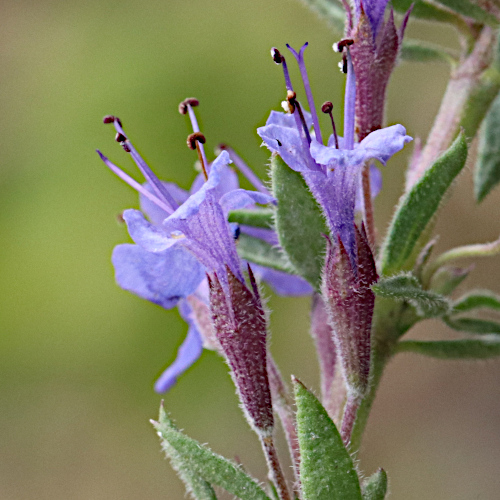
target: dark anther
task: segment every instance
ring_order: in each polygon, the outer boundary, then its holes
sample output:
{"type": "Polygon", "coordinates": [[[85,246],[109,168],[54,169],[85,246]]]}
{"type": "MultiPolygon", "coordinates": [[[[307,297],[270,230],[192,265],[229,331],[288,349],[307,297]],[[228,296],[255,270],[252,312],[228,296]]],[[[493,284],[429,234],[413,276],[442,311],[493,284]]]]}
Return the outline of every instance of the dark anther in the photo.
{"type": "Polygon", "coordinates": [[[115,141],[121,143],[126,141],[127,139],[123,134],[119,133],[117,133],[115,137],[115,141]]]}
{"type": "Polygon", "coordinates": [[[113,123],[115,119],[116,118],[112,115],[105,115],[103,119],[103,123],[106,124],[113,123]]]}
{"type": "Polygon", "coordinates": [[[282,144],[278,139],[277,139],[276,139],[279,147],[280,146],[281,148],[282,144]]]}
{"type": "Polygon", "coordinates": [[[125,152],[130,153],[131,151],[129,146],[128,146],[127,142],[122,142],[121,145],[125,152]]]}
{"type": "Polygon", "coordinates": [[[186,114],[187,112],[187,106],[190,105],[191,107],[195,107],[199,105],[199,100],[195,98],[187,98],[179,104],[179,110],[180,114],[186,114]]]}
{"type": "Polygon", "coordinates": [[[333,105],[332,102],[328,101],[327,101],[322,105],[321,109],[323,113],[327,114],[331,113],[333,109],[333,105]]]}
{"type": "Polygon", "coordinates": [[[347,74],[348,70],[347,58],[345,54],[344,55],[342,61],[339,65],[340,68],[342,73],[347,74]]]}
{"type": "Polygon", "coordinates": [[[233,236],[234,240],[238,240],[240,235],[240,227],[241,226],[237,225],[234,230],[234,232],[233,236]]]}
{"type": "Polygon", "coordinates": [[[352,39],[343,39],[333,45],[335,51],[341,53],[345,47],[347,47],[351,46],[354,42],[354,40],[352,39]]]}
{"type": "Polygon", "coordinates": [[[274,62],[279,65],[280,64],[282,63],[282,58],[281,54],[277,48],[273,47],[271,50],[271,55],[273,59],[274,62]]]}
{"type": "Polygon", "coordinates": [[[289,111],[292,115],[295,111],[297,103],[298,104],[296,100],[296,94],[293,90],[288,90],[287,93],[287,100],[289,107],[289,111]]]}
{"type": "Polygon", "coordinates": [[[190,134],[187,139],[187,144],[190,149],[195,150],[196,148],[196,142],[201,142],[199,143],[204,144],[206,141],[205,136],[200,132],[197,132],[190,134]]]}

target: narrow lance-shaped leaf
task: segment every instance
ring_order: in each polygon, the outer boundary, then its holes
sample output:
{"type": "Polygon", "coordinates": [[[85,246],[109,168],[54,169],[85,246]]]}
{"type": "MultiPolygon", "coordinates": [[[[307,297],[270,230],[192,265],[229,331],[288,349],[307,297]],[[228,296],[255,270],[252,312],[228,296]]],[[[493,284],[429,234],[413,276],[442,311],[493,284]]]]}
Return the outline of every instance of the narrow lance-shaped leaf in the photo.
{"type": "Polygon", "coordinates": [[[474,2],[467,0],[437,0],[438,2],[452,10],[462,15],[476,20],[482,23],[490,25],[494,27],[498,26],[498,20],[491,14],[485,11],[474,2]]]}
{"type": "Polygon", "coordinates": [[[417,341],[409,340],[401,341],[397,346],[396,352],[412,352],[435,358],[452,360],[465,359],[486,359],[500,356],[500,336],[496,335],[490,335],[479,338],[442,341],[417,341]]]}
{"type": "Polygon", "coordinates": [[[363,500],[384,500],[387,490],[388,483],[387,479],[387,475],[384,469],[380,468],[372,475],[364,481],[362,486],[363,496],[363,500]]]}
{"type": "Polygon", "coordinates": [[[402,301],[406,301],[413,305],[421,316],[428,317],[437,317],[446,314],[450,309],[450,304],[446,298],[434,292],[423,290],[417,278],[408,273],[380,279],[379,282],[372,286],[372,289],[377,296],[402,301]]]}
{"type": "Polygon", "coordinates": [[[468,150],[466,140],[462,132],[446,152],[435,161],[431,168],[427,170],[423,176],[400,201],[381,250],[381,269],[383,275],[389,275],[410,266],[414,263],[409,262],[410,257],[415,254],[415,249],[425,230],[439,208],[448,189],[465,164],[468,150]]]}
{"type": "Polygon", "coordinates": [[[279,156],[273,155],[271,162],[271,170],[273,194],[278,201],[276,210],[275,225],[280,244],[298,274],[310,282],[314,288],[319,289],[320,277],[323,264],[326,241],[322,234],[328,234],[328,230],[319,207],[306,185],[301,175],[288,167],[279,156]]]}
{"type": "Polygon", "coordinates": [[[237,249],[238,253],[241,258],[260,265],[286,272],[290,272],[291,268],[282,251],[262,240],[242,233],[238,238],[237,249]]]}
{"type": "MultiPolygon", "coordinates": [[[[190,469],[183,461],[181,456],[167,441],[162,439],[162,446],[166,454],[169,458],[173,469],[176,470],[180,478],[184,482],[187,492],[196,500],[218,500],[211,485],[190,469]]],[[[160,421],[165,420],[166,416],[162,405],[160,408],[160,421]]],[[[177,429],[170,420],[169,423],[173,429],[177,429]]]]}
{"type": "Polygon", "coordinates": [[[219,486],[242,500],[270,500],[264,492],[251,477],[246,474],[240,467],[223,457],[214,453],[206,447],[177,430],[165,412],[160,412],[160,422],[151,421],[163,439],[177,452],[184,465],[194,473],[210,483],[219,486]]]}
{"type": "Polygon", "coordinates": [[[453,303],[453,308],[454,312],[461,312],[484,308],[500,311],[500,297],[492,292],[487,290],[475,290],[468,293],[453,303]]]}
{"type": "Polygon", "coordinates": [[[475,169],[474,176],[474,185],[476,200],[480,203],[500,181],[500,93],[495,99],[484,121],[480,136],[478,158],[475,169]]]}
{"type": "Polygon", "coordinates": [[[497,68],[491,67],[483,73],[467,100],[461,114],[459,126],[463,128],[466,137],[473,138],[476,134],[483,121],[488,114],[500,89],[500,74],[497,68]]]}
{"type": "Polygon", "coordinates": [[[423,42],[419,40],[404,38],[400,54],[401,59],[408,62],[444,62],[449,64],[453,64],[456,62],[456,58],[446,49],[438,45],[423,42]]]}
{"type": "Polygon", "coordinates": [[[274,209],[256,209],[252,210],[248,209],[240,209],[236,210],[230,211],[228,215],[228,221],[230,222],[262,228],[269,228],[273,226],[274,209]]]}
{"type": "Polygon", "coordinates": [[[413,8],[411,14],[413,18],[427,19],[428,20],[448,23],[453,24],[461,24],[459,17],[455,14],[439,7],[438,5],[434,5],[420,0],[392,0],[392,6],[394,7],[395,11],[404,15],[413,4],[413,8]]]}
{"type": "Polygon", "coordinates": [[[458,318],[445,318],[445,323],[451,328],[455,330],[469,333],[482,335],[487,334],[500,334],[500,323],[498,322],[476,318],[462,317],[458,318]]]}
{"type": "Polygon", "coordinates": [[[338,430],[317,398],[297,379],[293,379],[297,410],[297,429],[301,455],[300,473],[304,500],[362,500],[358,477],[351,456],[345,448],[338,430]]]}

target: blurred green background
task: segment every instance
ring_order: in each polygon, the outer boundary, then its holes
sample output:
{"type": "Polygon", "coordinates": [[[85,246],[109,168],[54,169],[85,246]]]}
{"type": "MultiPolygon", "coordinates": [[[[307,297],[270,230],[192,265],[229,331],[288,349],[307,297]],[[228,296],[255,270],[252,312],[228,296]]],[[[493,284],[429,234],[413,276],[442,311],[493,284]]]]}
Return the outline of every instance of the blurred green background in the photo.
{"type": "MultiPolygon", "coordinates": [[[[199,114],[210,152],[221,141],[229,143],[263,176],[268,156],[254,132],[272,108],[277,109],[284,93],[281,71],[270,61],[269,48],[311,42],[306,56],[317,103],[332,99],[339,121],[343,80],[330,44],[340,38],[298,2],[288,0],[222,1],[94,1],[80,2],[10,0],[0,4],[1,143],[0,192],[0,499],[182,499],[184,489],[162,456],[158,440],[148,421],[156,416],[161,397],[152,391],[152,382],[172,358],[187,329],[175,310],[167,312],[116,287],[110,257],[113,246],[128,239],[125,228],[117,222],[117,215],[125,208],[137,206],[137,195],[104,167],[93,150],[97,148],[135,175],[130,159],[114,141],[112,128],[101,124],[102,115],[110,113],[120,116],[130,137],[160,177],[188,186],[193,177],[194,153],[186,148],[187,122],[177,111],[177,104],[188,95],[200,98],[199,114]]],[[[500,402],[500,363],[443,363],[404,354],[390,365],[380,390],[360,456],[362,470],[369,474],[382,465],[389,473],[392,499],[494,499],[500,489],[500,402]]],[[[166,406],[185,432],[228,457],[238,456],[254,476],[265,478],[259,447],[241,414],[225,364],[213,352],[205,352],[200,360],[165,397],[166,406]]],[[[390,84],[387,123],[404,123],[411,135],[426,137],[445,85],[449,70],[441,65],[400,65],[390,84]]],[[[317,391],[318,379],[315,356],[308,333],[308,301],[280,299],[270,295],[272,313],[272,350],[286,378],[292,372],[317,391]]],[[[500,228],[499,191],[477,209],[474,205],[470,171],[463,175],[439,222],[440,248],[497,238],[500,228]]],[[[384,170],[384,196],[377,199],[377,225],[382,234],[402,188],[405,167],[410,147],[384,170]]],[[[467,285],[482,283],[498,292],[499,258],[478,263],[467,285]]],[[[411,22],[408,34],[457,46],[453,32],[436,25],[425,26],[411,22]]],[[[431,338],[450,336],[438,323],[428,321],[410,335],[431,338]]]]}

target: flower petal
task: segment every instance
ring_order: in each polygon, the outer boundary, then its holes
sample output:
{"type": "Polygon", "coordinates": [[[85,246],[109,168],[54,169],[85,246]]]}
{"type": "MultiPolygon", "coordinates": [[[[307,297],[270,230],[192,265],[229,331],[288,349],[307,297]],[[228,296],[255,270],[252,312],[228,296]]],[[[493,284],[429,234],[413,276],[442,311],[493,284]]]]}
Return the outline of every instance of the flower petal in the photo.
{"type": "Polygon", "coordinates": [[[276,294],[283,296],[300,296],[312,294],[313,290],[310,284],[301,277],[251,263],[251,266],[256,275],[263,281],[270,285],[270,286],[276,294]]]}
{"type": "Polygon", "coordinates": [[[406,130],[404,126],[399,124],[377,130],[369,134],[359,145],[358,150],[363,152],[365,160],[372,159],[376,159],[385,165],[389,158],[402,149],[404,145],[413,140],[410,136],[406,135],[406,130]]]}
{"type": "MultiPolygon", "coordinates": [[[[162,221],[170,215],[157,205],[145,196],[141,194],[140,197],[140,204],[141,210],[154,225],[161,226],[162,221]]],[[[180,205],[187,199],[188,193],[174,183],[172,183],[161,181],[161,183],[164,187],[171,195],[174,200],[180,205]]],[[[155,192],[153,188],[147,182],[143,186],[150,192],[154,194],[155,192]]]]}
{"type": "MultiPolygon", "coordinates": [[[[277,125],[283,127],[296,129],[296,122],[294,116],[288,113],[279,112],[272,110],[266,122],[266,126],[271,125],[277,125]]],[[[303,115],[309,130],[312,127],[313,123],[311,114],[307,111],[303,111],[303,115]]]]}
{"type": "Polygon", "coordinates": [[[166,234],[162,229],[157,227],[146,220],[142,212],[132,209],[124,210],[123,217],[127,225],[128,231],[132,239],[139,245],[149,252],[159,252],[164,250],[175,244],[175,240],[168,238],[166,234]]]}
{"type": "Polygon", "coordinates": [[[301,138],[296,128],[292,128],[271,124],[257,129],[257,132],[271,152],[279,154],[286,164],[295,171],[302,172],[310,169],[310,165],[311,159],[308,151],[304,146],[301,138]]]}
{"type": "Polygon", "coordinates": [[[224,194],[220,199],[220,204],[222,207],[225,215],[227,215],[230,210],[235,210],[244,208],[253,207],[255,203],[262,204],[267,204],[276,201],[271,195],[262,193],[257,191],[252,191],[241,189],[237,189],[224,194]]]}
{"type": "Polygon", "coordinates": [[[178,246],[171,247],[161,252],[149,252],[137,245],[126,244],[116,246],[111,257],[115,270],[115,278],[120,287],[167,309],[174,307],[180,299],[194,293],[206,275],[203,266],[185,248],[178,246]]]}
{"type": "Polygon", "coordinates": [[[163,373],[157,381],[154,387],[156,392],[161,393],[165,392],[171,388],[177,381],[177,378],[191,366],[200,356],[203,350],[201,337],[195,326],[190,326],[188,330],[187,336],[178,351],[176,359],[163,373]]]}

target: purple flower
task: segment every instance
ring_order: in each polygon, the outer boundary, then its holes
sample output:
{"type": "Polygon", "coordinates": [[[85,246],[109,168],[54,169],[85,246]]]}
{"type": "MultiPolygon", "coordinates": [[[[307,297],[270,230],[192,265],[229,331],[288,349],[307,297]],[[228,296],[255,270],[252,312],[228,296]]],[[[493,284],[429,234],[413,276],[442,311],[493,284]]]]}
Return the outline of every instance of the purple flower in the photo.
{"type": "MultiPolygon", "coordinates": [[[[405,144],[412,140],[402,125],[396,125],[375,131],[359,143],[354,144],[354,118],[356,94],[356,83],[352,63],[347,53],[347,77],[344,116],[344,138],[337,136],[335,129],[326,146],[322,143],[315,109],[311,109],[311,115],[303,111],[299,113],[300,105],[297,100],[289,79],[283,56],[278,56],[284,68],[290,105],[294,112],[290,114],[272,112],[264,127],[259,128],[257,132],[271,151],[281,156],[285,163],[294,170],[302,173],[312,193],[322,208],[330,229],[334,235],[338,234],[354,264],[356,252],[356,241],[354,229],[354,217],[357,194],[359,190],[361,168],[367,161],[375,159],[385,165],[391,156],[402,149],[405,144]],[[313,132],[308,138],[305,131],[310,128],[313,123],[313,132]],[[297,125],[298,116],[301,125],[297,125]]],[[[307,44],[302,47],[299,55],[294,51],[303,75],[306,73],[302,54],[307,44]]],[[[332,103],[325,103],[321,109],[331,115],[332,103]]],[[[304,86],[308,87],[307,81],[304,77],[304,86]]],[[[312,99],[308,99],[309,103],[313,103],[312,99]]]]}
{"type": "MultiPolygon", "coordinates": [[[[159,392],[164,392],[174,384],[178,376],[194,363],[204,348],[219,349],[218,341],[213,337],[209,309],[209,296],[206,272],[217,270],[221,273],[227,263],[241,277],[239,258],[236,254],[232,228],[226,221],[227,211],[231,208],[240,208],[259,202],[267,203],[271,198],[264,186],[256,178],[251,179],[261,192],[238,190],[238,180],[234,171],[227,166],[230,162],[229,155],[239,163],[238,167],[248,176],[252,173],[229,147],[208,169],[211,173],[206,183],[202,173],[195,180],[189,193],[174,184],[160,181],[152,172],[128,139],[118,119],[114,117],[105,117],[105,123],[113,122],[118,132],[116,139],[132,157],[148,182],[143,185],[136,182],[99,152],[101,158],[112,171],[140,192],[141,211],[127,210],[123,217],[136,244],[121,244],[114,249],[112,258],[117,282],[124,289],[168,309],[177,305],[182,316],[189,325],[188,335],[179,349],[177,358],[160,377],[154,388],[159,392]]],[[[299,295],[312,293],[310,286],[301,278],[256,265],[256,273],[264,279],[279,293],[286,295],[299,295]]],[[[254,235],[267,240],[275,233],[270,230],[259,230],[262,234],[254,235]]]]}

